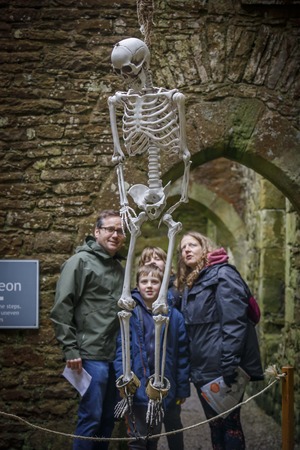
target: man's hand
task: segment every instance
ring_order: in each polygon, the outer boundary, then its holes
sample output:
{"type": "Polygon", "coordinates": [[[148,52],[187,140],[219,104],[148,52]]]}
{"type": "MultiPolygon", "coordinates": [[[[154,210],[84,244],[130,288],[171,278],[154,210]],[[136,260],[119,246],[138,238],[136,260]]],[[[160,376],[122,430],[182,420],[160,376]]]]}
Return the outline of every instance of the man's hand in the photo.
{"type": "Polygon", "coordinates": [[[71,368],[73,370],[77,370],[77,373],[80,374],[82,370],[82,359],[80,358],[77,359],[69,360],[68,359],[66,363],[68,368],[71,368]]]}

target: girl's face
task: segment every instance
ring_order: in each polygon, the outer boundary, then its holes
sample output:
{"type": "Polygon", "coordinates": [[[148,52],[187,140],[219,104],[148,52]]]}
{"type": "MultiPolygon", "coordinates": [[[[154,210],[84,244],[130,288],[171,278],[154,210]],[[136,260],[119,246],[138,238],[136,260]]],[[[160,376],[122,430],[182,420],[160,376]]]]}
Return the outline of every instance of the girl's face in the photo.
{"type": "Polygon", "coordinates": [[[148,307],[151,307],[153,302],[158,298],[158,295],[160,290],[161,282],[160,278],[154,276],[150,271],[150,275],[141,275],[139,279],[138,284],[137,286],[144,301],[148,307]]]}
{"type": "Polygon", "coordinates": [[[203,252],[202,247],[198,240],[191,236],[188,235],[183,237],[180,245],[181,255],[184,263],[189,267],[193,269],[195,268],[201,259],[203,252]]]}
{"type": "Polygon", "coordinates": [[[156,253],[152,253],[152,256],[147,259],[147,261],[145,261],[145,265],[154,264],[163,272],[164,272],[165,266],[165,261],[159,257],[156,253]]]}

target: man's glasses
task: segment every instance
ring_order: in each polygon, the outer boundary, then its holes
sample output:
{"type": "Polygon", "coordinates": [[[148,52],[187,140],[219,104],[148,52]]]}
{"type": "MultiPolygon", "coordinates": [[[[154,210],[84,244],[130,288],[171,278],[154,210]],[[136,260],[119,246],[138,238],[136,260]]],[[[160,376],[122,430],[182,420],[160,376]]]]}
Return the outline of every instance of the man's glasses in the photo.
{"type": "Polygon", "coordinates": [[[110,234],[114,234],[116,232],[118,236],[124,236],[125,233],[124,232],[122,228],[119,228],[109,227],[102,226],[98,228],[103,229],[108,233],[110,234]]]}

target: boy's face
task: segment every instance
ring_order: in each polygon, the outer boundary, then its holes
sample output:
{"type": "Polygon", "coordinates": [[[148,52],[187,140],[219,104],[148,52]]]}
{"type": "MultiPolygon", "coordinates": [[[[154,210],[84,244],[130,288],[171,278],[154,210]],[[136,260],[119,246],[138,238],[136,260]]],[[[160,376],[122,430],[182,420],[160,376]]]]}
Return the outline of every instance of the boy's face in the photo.
{"type": "Polygon", "coordinates": [[[138,282],[138,286],[137,286],[139,290],[141,295],[147,306],[151,306],[152,304],[158,297],[159,292],[161,284],[161,280],[156,276],[153,276],[151,272],[149,275],[141,275],[138,282]]]}

